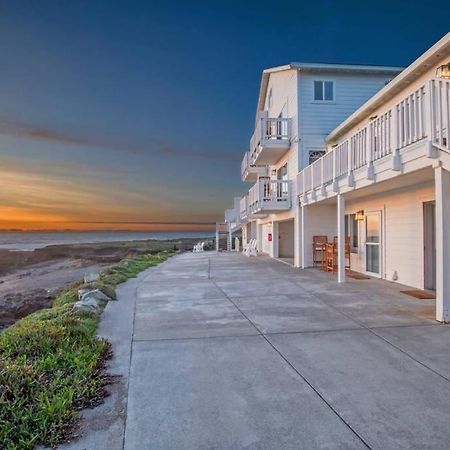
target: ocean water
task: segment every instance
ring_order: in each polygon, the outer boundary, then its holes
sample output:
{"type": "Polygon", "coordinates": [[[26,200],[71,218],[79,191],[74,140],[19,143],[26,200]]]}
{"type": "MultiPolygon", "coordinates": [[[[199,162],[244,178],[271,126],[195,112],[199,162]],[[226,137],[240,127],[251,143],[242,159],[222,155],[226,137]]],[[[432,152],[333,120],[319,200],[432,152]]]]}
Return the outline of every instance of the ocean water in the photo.
{"type": "Polygon", "coordinates": [[[75,232],[71,231],[51,232],[31,231],[33,232],[11,232],[0,232],[0,248],[19,251],[31,251],[38,248],[42,248],[50,245],[65,244],[89,243],[123,241],[144,240],[153,239],[160,240],[184,238],[204,238],[213,237],[214,233],[205,231],[201,232],[194,231],[160,232],[111,231],[95,231],[75,232]]]}

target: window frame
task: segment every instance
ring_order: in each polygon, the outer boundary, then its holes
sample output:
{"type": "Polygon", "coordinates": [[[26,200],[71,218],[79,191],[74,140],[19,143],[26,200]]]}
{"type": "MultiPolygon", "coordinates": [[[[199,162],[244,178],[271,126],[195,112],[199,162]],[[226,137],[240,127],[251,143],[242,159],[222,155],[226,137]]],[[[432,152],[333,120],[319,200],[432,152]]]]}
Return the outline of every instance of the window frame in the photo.
{"type": "Polygon", "coordinates": [[[325,79],[319,78],[321,79],[314,79],[312,85],[312,99],[313,97],[312,103],[325,104],[334,104],[336,101],[336,81],[333,79],[325,79]],[[325,83],[327,83],[328,82],[332,84],[332,99],[330,100],[326,100],[325,97],[325,83]],[[322,94],[323,98],[322,100],[318,99],[315,98],[316,90],[316,83],[322,83],[322,94]]]}
{"type": "Polygon", "coordinates": [[[350,252],[354,254],[359,254],[360,237],[359,222],[355,219],[356,213],[350,213],[345,215],[345,234],[349,237],[350,243],[350,252]],[[356,236],[356,246],[354,246],[354,239],[356,236]]]}
{"type": "Polygon", "coordinates": [[[325,148],[308,148],[308,165],[312,165],[311,164],[319,159],[324,156],[327,152],[325,148]],[[313,154],[316,153],[317,155],[317,156],[312,162],[311,158],[312,154],[313,154]],[[320,157],[319,155],[320,152],[320,157]]]}

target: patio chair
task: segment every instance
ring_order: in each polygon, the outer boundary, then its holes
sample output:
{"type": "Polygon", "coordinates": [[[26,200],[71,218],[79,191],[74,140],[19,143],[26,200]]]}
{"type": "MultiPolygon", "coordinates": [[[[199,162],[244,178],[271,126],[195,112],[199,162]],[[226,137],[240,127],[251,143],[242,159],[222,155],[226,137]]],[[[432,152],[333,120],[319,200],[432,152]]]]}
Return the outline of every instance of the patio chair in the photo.
{"type": "Polygon", "coordinates": [[[249,255],[247,256],[257,256],[257,241],[258,240],[254,239],[252,244],[249,249],[249,255]]]}
{"type": "Polygon", "coordinates": [[[312,249],[313,255],[313,266],[319,265],[323,265],[323,262],[325,258],[325,250],[324,246],[328,241],[328,239],[326,235],[317,235],[313,237],[312,249]]]}
{"type": "Polygon", "coordinates": [[[256,239],[252,239],[249,246],[247,250],[246,256],[254,256],[254,255],[256,252],[257,241],[256,239]]]}
{"type": "Polygon", "coordinates": [[[249,252],[251,247],[254,240],[252,238],[248,243],[244,245],[243,252],[243,253],[245,256],[249,256],[249,252]]]}
{"type": "Polygon", "coordinates": [[[329,272],[335,272],[337,269],[337,261],[336,263],[337,257],[336,259],[337,255],[336,245],[333,243],[327,243],[326,245],[325,243],[326,253],[326,257],[325,255],[326,263],[326,271],[329,272]]]}

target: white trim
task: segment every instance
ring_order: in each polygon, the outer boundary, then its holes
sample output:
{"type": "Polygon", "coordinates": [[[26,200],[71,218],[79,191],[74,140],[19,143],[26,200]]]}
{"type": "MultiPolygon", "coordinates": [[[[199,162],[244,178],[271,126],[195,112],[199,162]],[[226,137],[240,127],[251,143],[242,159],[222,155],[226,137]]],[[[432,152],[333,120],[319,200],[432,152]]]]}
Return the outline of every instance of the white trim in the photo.
{"type": "Polygon", "coordinates": [[[382,255],[383,255],[384,244],[383,233],[384,228],[383,223],[383,210],[365,211],[364,230],[364,240],[363,244],[364,252],[364,263],[365,273],[370,276],[378,278],[382,278],[384,264],[382,255]],[[379,243],[367,243],[367,216],[378,216],[379,220],[379,243]],[[367,270],[367,245],[378,246],[379,269],[379,273],[371,272],[367,270]]]}

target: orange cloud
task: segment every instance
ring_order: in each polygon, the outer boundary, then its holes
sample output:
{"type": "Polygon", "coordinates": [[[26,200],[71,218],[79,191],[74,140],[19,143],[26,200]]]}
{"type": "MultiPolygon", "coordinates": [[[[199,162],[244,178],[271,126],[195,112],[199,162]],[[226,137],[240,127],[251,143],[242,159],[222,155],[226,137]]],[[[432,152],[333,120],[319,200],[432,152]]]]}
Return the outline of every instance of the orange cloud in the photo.
{"type": "Polygon", "coordinates": [[[99,180],[95,173],[89,173],[74,170],[68,163],[67,167],[58,165],[54,167],[46,163],[32,163],[5,159],[0,167],[0,177],[3,187],[0,191],[0,229],[53,229],[94,230],[211,230],[213,219],[207,216],[199,217],[197,224],[192,216],[192,223],[185,223],[186,211],[165,200],[161,192],[134,191],[129,187],[121,187],[116,181],[99,180]],[[167,218],[176,223],[164,223],[167,218]],[[72,172],[82,174],[75,177],[72,172]]]}

